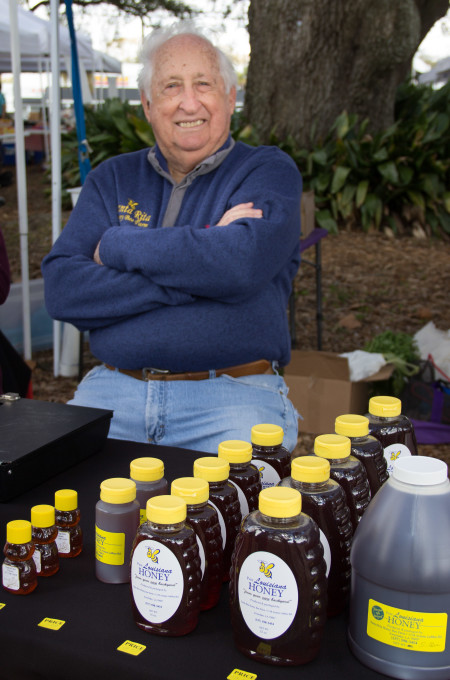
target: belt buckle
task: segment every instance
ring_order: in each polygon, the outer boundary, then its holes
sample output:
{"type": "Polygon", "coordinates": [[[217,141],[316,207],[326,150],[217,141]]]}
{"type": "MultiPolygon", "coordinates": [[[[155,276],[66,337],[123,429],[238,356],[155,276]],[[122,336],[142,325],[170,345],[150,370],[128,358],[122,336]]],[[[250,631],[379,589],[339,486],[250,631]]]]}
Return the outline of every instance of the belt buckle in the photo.
{"type": "Polygon", "coordinates": [[[163,376],[171,374],[171,371],[168,369],[160,369],[152,367],[144,367],[142,370],[143,379],[148,381],[148,375],[159,375],[163,376]]]}

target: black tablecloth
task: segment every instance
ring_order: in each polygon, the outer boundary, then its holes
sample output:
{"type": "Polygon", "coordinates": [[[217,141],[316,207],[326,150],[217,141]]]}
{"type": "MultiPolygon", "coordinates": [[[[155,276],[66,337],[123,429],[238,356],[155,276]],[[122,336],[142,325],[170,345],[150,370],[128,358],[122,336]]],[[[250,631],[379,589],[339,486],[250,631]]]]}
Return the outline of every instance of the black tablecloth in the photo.
{"type": "Polygon", "coordinates": [[[77,558],[60,560],[60,572],[49,578],[40,578],[36,590],[28,596],[13,595],[0,588],[0,680],[78,680],[83,677],[113,680],[126,678],[152,680],[225,680],[236,668],[247,673],[235,678],[266,680],[278,680],[286,678],[349,680],[369,680],[384,677],[360,664],[349,651],[346,640],[346,614],[327,621],[321,652],[313,662],[301,667],[279,667],[256,663],[236,650],[229,621],[228,586],[224,584],[220,604],[210,611],[201,613],[198,627],[186,637],[167,638],[146,634],[137,627],[132,616],[129,585],[111,585],[98,582],[94,572],[94,529],[95,505],[99,497],[99,485],[102,480],[114,476],[129,477],[129,463],[133,458],[148,455],[164,459],[165,475],[169,482],[177,477],[191,475],[194,458],[206,454],[179,449],[112,440],[108,440],[101,452],[96,454],[8,503],[0,504],[0,541],[3,548],[6,538],[6,522],[15,519],[29,519],[31,506],[41,503],[53,505],[55,489],[72,488],[78,491],[84,537],[84,550],[77,558]],[[116,650],[125,640],[147,647],[136,656],[116,650]],[[37,625],[45,618],[66,622],[58,631],[37,625]]]}

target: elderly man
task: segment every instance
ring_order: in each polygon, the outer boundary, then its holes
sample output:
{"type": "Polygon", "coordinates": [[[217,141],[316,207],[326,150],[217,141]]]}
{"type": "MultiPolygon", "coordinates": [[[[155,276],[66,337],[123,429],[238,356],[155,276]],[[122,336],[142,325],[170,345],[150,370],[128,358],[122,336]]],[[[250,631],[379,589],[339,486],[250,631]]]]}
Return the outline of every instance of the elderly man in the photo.
{"type": "Polygon", "coordinates": [[[42,265],[49,314],[90,333],[91,352],[104,363],[94,368],[80,384],[71,403],[114,410],[110,437],[176,446],[216,453],[219,442],[228,439],[250,440],[251,425],[266,422],[282,425],[287,447],[294,448],[297,435],[297,413],[287,397],[287,387],[276,369],[290,361],[290,346],[286,310],[291,284],[299,264],[299,211],[302,180],[293,161],[276,147],[251,147],[230,138],[230,119],[235,106],[236,76],[227,57],[196,31],[180,26],[165,32],[155,32],[145,41],[142,53],[143,66],[139,79],[142,104],[157,141],[155,147],[109,159],[90,173],[66,227],[42,265]]]}

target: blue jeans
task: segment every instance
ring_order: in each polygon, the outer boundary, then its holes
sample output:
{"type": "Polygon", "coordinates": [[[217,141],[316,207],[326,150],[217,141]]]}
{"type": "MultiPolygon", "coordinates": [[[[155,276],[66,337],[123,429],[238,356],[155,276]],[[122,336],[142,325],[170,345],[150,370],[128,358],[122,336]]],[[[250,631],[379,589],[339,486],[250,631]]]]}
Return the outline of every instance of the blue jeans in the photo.
{"type": "Polygon", "coordinates": [[[284,446],[292,451],[297,442],[298,424],[298,414],[287,396],[288,389],[282,377],[277,374],[264,374],[234,378],[224,375],[216,377],[212,371],[210,379],[197,381],[141,381],[101,365],[92,369],[80,383],[70,404],[108,409],[114,411],[109,434],[111,438],[180,447],[216,454],[220,442],[231,439],[250,441],[252,425],[265,422],[280,425],[284,432],[284,446]]]}

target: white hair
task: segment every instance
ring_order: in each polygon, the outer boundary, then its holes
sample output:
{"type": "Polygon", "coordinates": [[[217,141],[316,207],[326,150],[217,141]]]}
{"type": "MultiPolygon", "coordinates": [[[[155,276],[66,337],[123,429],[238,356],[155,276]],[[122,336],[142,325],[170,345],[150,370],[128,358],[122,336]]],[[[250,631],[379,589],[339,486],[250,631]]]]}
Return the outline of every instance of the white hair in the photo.
{"type": "Polygon", "coordinates": [[[215,52],[218,62],[219,70],[224,82],[226,93],[228,94],[232,87],[237,87],[237,76],[231,60],[190,22],[186,21],[181,21],[165,29],[156,29],[144,39],[140,53],[139,59],[142,64],[142,68],[138,76],[138,84],[139,90],[145,94],[146,98],[150,100],[151,96],[151,87],[154,70],[156,53],[165,43],[175,36],[184,35],[191,35],[201,39],[215,52]]]}

